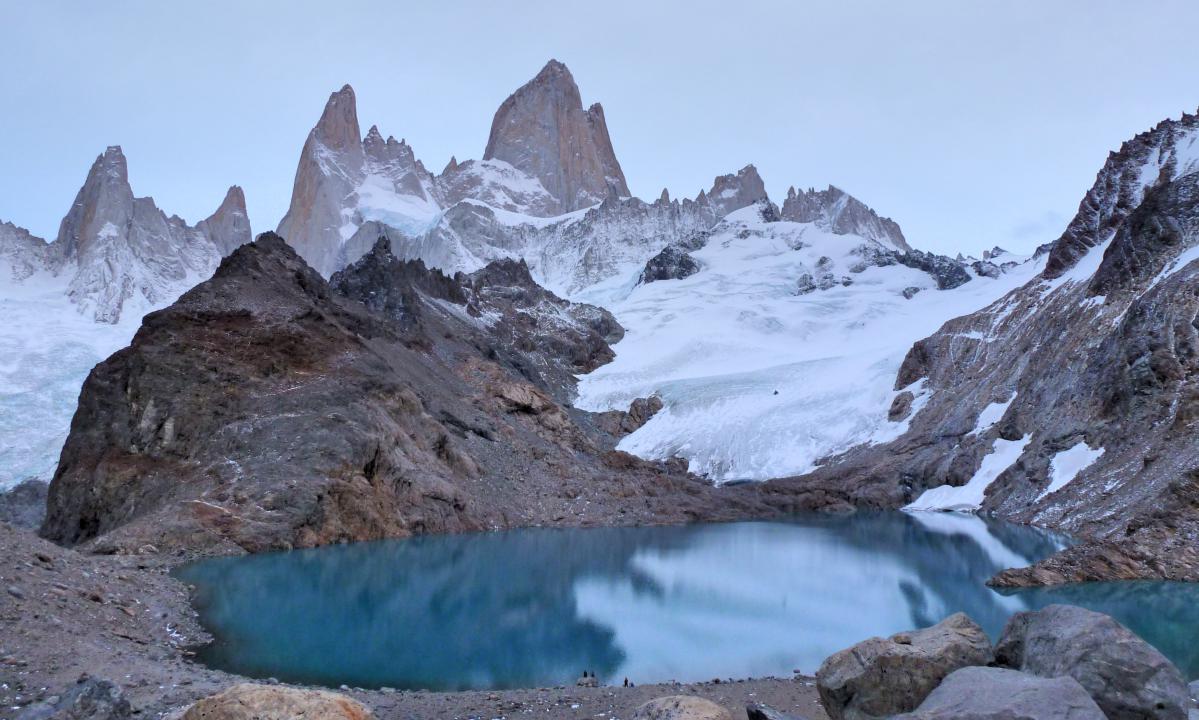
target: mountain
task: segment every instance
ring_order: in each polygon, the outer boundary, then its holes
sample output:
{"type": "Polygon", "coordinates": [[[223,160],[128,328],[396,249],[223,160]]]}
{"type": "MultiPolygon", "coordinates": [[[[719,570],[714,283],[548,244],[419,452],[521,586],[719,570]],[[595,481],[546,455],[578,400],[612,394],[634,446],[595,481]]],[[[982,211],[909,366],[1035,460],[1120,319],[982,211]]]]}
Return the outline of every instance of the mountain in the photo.
{"type": "Polygon", "coordinates": [[[374,126],[361,138],[354,91],[349,85],[332,94],[302,150],[289,209],[277,230],[325,278],[370,251],[380,234],[388,236],[398,257],[418,260],[448,272],[473,271],[498,258],[526,259],[536,280],[556,291],[568,294],[612,277],[628,266],[638,266],[669,243],[708,227],[724,214],[766,196],[764,188],[753,167],[717,180],[718,201],[709,202],[703,191],[695,201],[646,203],[631,197],[609,137],[602,108],[597,104],[584,111],[577,85],[565,65],[551,60],[536,77],[512,94],[497,110],[483,160],[450,161],[438,176],[428,172],[405,141],[385,140],[374,126]]]}
{"type": "Polygon", "coordinates": [[[1009,571],[995,578],[998,584],[1019,585],[1130,578],[1199,579],[1199,484],[1199,446],[1193,440],[1199,416],[1199,300],[1194,289],[1199,279],[1199,117],[1184,114],[1130,140],[1108,158],[1064,233],[1037,259],[1043,270],[1032,280],[979,311],[952,320],[909,350],[894,384],[896,415],[908,418],[908,430],[891,443],[850,452],[826,476],[859,498],[916,509],[975,509],[1009,519],[1064,529],[1083,541],[1029,569],[1009,571]]]}
{"type": "Polygon", "coordinates": [[[521,264],[502,260],[474,274],[450,277],[391,255],[385,238],[328,284],[277,236],[268,233],[226,257],[212,278],[187,292],[174,305],[146,317],[132,344],[98,365],[88,376],[50,492],[43,534],[57,542],[103,550],[134,550],[150,542],[159,550],[254,551],[432,532],[493,529],[523,525],[575,525],[739,517],[771,511],[747,492],[722,492],[672,465],[648,463],[610,449],[615,440],[602,426],[613,417],[583,414],[554,399],[574,383],[572,376],[610,358],[607,341],[619,337],[619,327],[603,310],[571,304],[536,287],[521,264]]]}
{"type": "Polygon", "coordinates": [[[631,194],[611,143],[602,106],[597,102],[584,111],[579,90],[567,66],[551,59],[534,78],[507,98],[495,113],[483,160],[501,160],[535,178],[558,202],[558,214],[591,206],[610,196],[626,197],[631,194]]]}
{"type": "Polygon", "coordinates": [[[61,225],[57,238],[49,243],[10,223],[0,223],[0,312],[6,320],[0,327],[0,432],[7,440],[0,445],[0,489],[29,477],[49,478],[67,432],[82,381],[92,366],[129,341],[145,313],[167,304],[215,269],[223,253],[251,239],[241,188],[231,188],[219,210],[193,228],[176,216],[166,216],[150,198],[136,198],[129,184],[127,162],[120,148],[113,146],[97,157],[61,225]]]}

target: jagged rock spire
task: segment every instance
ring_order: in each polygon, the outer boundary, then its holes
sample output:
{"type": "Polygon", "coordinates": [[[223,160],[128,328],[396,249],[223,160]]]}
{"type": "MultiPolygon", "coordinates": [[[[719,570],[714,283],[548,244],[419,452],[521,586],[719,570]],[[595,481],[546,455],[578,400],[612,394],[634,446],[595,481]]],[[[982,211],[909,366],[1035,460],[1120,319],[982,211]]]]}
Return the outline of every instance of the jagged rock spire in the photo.
{"type": "Polygon", "coordinates": [[[132,219],[134,198],[128,179],[127,163],[121,147],[114,145],[107,148],[93,163],[86,179],[69,211],[61,222],[57,238],[59,255],[64,259],[74,257],[86,251],[89,245],[100,237],[117,231],[124,232],[132,219]]]}
{"type": "Polygon", "coordinates": [[[748,164],[735,174],[728,174],[716,177],[710,192],[701,192],[696,201],[700,202],[709,201],[718,218],[734,211],[768,199],[764,184],[754,165],[748,164]]]}
{"type": "Polygon", "coordinates": [[[782,219],[794,222],[815,223],[835,234],[852,234],[887,243],[899,250],[910,250],[898,224],[889,218],[880,216],[876,212],[854,197],[837,187],[830,185],[823,191],[812,190],[796,192],[793,187],[789,190],[781,212],[782,219]]]}
{"type": "Polygon", "coordinates": [[[197,229],[207,237],[225,257],[238,247],[252,240],[252,233],[247,211],[244,193],[240,186],[234,185],[229,188],[221,204],[215,212],[197,225],[197,229]]]}
{"type": "Polygon", "coordinates": [[[559,201],[561,211],[569,211],[597,203],[611,195],[626,196],[630,194],[623,172],[613,150],[602,107],[597,103],[584,111],[579,90],[567,66],[551,59],[536,76],[506,99],[495,114],[484,158],[502,160],[538,179],[548,192],[559,201]]]}

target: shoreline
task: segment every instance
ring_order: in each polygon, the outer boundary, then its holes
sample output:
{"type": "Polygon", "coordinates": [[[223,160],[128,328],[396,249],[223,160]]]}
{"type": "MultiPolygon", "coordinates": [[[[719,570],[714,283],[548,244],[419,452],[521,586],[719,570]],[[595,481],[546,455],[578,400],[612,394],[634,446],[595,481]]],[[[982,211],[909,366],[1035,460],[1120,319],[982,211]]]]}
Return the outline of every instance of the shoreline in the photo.
{"type": "MultiPolygon", "coordinates": [[[[170,575],[177,562],[156,556],[87,555],[52,544],[23,529],[0,522],[0,718],[16,714],[19,708],[61,693],[83,675],[115,681],[142,718],[163,717],[199,699],[241,682],[275,683],[212,669],[192,659],[196,647],[209,639],[191,605],[187,585],[170,575]]],[[[445,691],[344,689],[280,683],[287,686],[327,689],[349,695],[371,708],[379,720],[419,717],[450,720],[503,718],[526,713],[548,718],[628,718],[637,705],[662,695],[687,694],[710,698],[740,718],[748,702],[763,702],[781,711],[823,720],[813,677],[798,674],[793,678],[769,678],[616,686],[445,691]]]]}

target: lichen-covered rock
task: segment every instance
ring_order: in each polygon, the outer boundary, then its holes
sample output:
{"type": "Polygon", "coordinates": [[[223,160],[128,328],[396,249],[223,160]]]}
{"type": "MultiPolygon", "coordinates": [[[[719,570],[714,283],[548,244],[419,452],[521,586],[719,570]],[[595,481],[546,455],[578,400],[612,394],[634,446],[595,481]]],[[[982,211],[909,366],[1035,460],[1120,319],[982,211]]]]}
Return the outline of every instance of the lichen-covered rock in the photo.
{"type": "Polygon", "coordinates": [[[996,647],[996,664],[1047,678],[1065,676],[1073,677],[1087,690],[1110,720],[1184,720],[1190,703],[1187,685],[1177,668],[1157,650],[1107,615],[1070,605],[1051,605],[1041,610],[1016,614],[1008,622],[996,647]]]}
{"type": "Polygon", "coordinates": [[[1079,683],[1070,677],[1043,678],[1011,670],[987,667],[968,667],[952,672],[912,713],[896,716],[905,720],[1105,720],[1104,714],[1079,683]]]}
{"type": "Polygon", "coordinates": [[[183,713],[181,720],[312,720],[373,720],[373,713],[360,703],[346,696],[328,691],[298,689],[281,686],[243,683],[196,702],[183,713]]]}
{"type": "Polygon", "coordinates": [[[929,628],[895,635],[888,639],[871,638],[827,658],[817,672],[817,688],[826,711],[833,720],[869,720],[914,710],[947,675],[962,667],[988,664],[993,658],[990,642],[980,627],[964,614],[958,613],[929,628]]]}
{"type": "Polygon", "coordinates": [[[693,696],[677,695],[654,699],[638,707],[633,716],[633,720],[731,720],[731,715],[724,707],[706,699],[693,696]]]}

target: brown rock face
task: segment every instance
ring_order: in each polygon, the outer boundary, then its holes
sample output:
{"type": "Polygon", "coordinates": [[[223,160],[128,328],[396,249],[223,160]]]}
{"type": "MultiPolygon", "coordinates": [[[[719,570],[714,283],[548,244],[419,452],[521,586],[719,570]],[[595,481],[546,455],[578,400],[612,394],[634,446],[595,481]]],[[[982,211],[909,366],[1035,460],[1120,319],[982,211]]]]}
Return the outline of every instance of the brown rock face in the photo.
{"type": "Polygon", "coordinates": [[[292,720],[296,718],[309,718],[313,720],[370,720],[375,716],[365,706],[350,698],[333,692],[243,683],[195,703],[183,713],[182,720],[292,720]]]}
{"type": "Polygon", "coordinates": [[[560,62],[552,59],[533,79],[506,99],[495,114],[484,158],[502,160],[538,179],[545,188],[560,204],[558,211],[567,212],[598,203],[610,195],[626,196],[630,195],[623,173],[614,153],[602,108],[598,103],[584,110],[578,88],[569,70],[560,62]]]}

